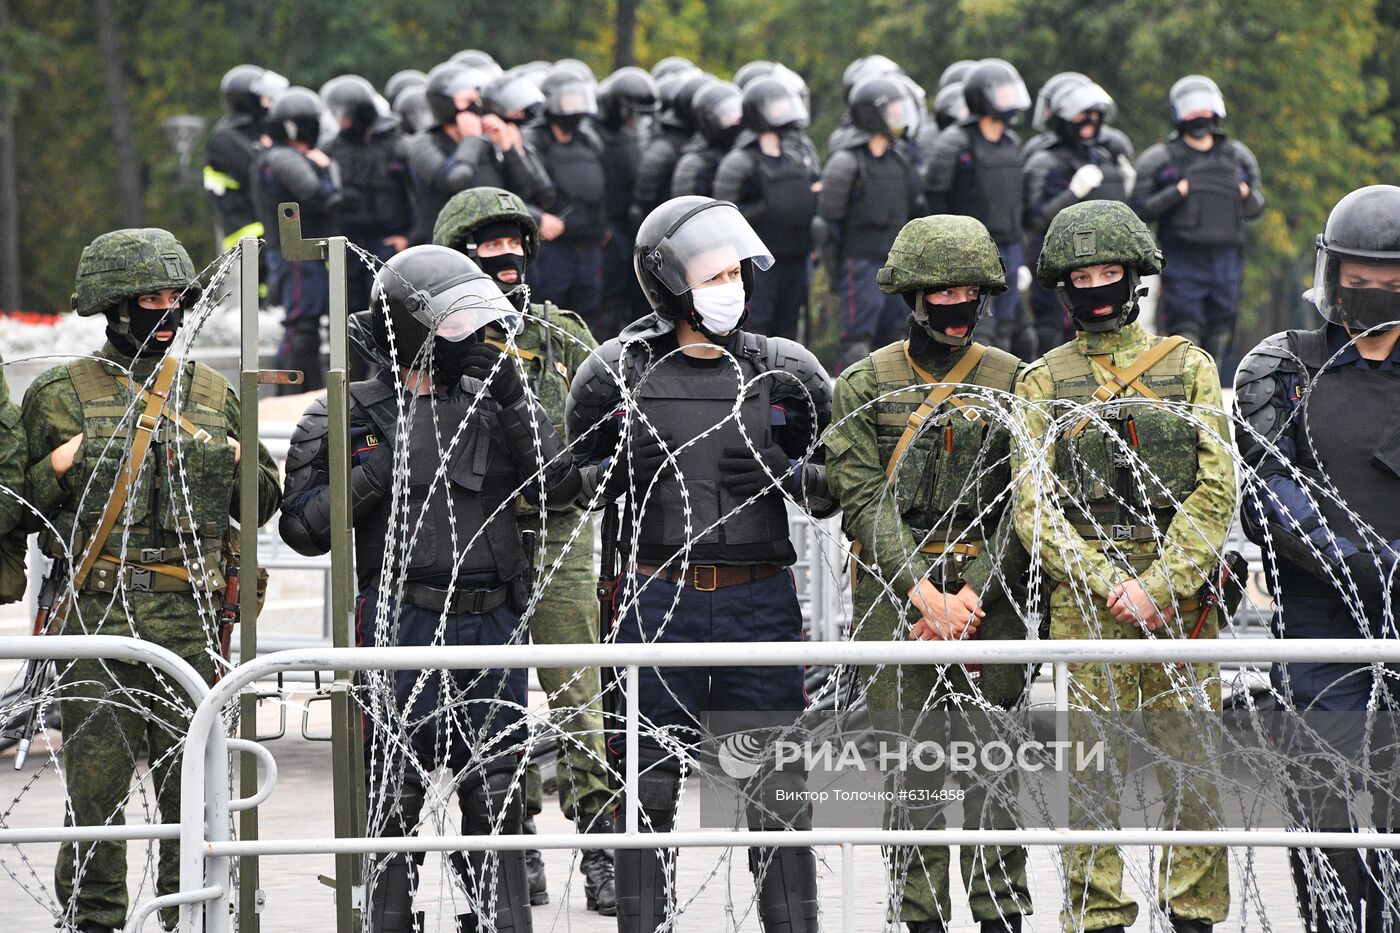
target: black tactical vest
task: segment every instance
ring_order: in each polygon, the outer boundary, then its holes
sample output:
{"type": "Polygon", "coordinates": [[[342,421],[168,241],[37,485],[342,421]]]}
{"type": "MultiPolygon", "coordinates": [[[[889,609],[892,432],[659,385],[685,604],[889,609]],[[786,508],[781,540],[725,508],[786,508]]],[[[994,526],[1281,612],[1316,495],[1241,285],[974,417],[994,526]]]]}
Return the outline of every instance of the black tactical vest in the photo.
{"type": "Polygon", "coordinates": [[[604,234],[606,189],[602,158],[597,146],[580,134],[576,134],[570,143],[559,143],[547,127],[542,135],[544,145],[539,148],[549,176],[566,199],[565,230],[562,239],[566,241],[599,241],[604,234]]]}
{"type": "Polygon", "coordinates": [[[814,168],[809,155],[801,145],[784,135],[780,154],[776,159],[763,155],[756,143],[750,150],[756,166],[756,176],[767,214],[756,226],[756,231],[776,256],[791,257],[806,256],[811,250],[811,222],[817,208],[817,194],[811,190],[814,168]]]}
{"type": "Polygon", "coordinates": [[[853,150],[857,160],[857,174],[844,224],[844,252],[849,258],[884,259],[902,227],[909,219],[913,193],[910,183],[910,170],[904,158],[892,146],[881,158],[876,158],[865,146],[853,150]]]}
{"type": "MultiPolygon", "coordinates": [[[[521,476],[497,425],[494,403],[483,398],[468,420],[468,410],[481,383],[466,379],[464,388],[430,405],[428,398],[419,398],[411,411],[406,502],[390,539],[392,502],[387,494],[377,511],[355,527],[356,573],[362,590],[376,583],[387,550],[396,556],[408,541],[406,579],[443,588],[456,579],[469,579],[471,588],[494,586],[514,579],[528,567],[511,499],[521,476]]],[[[380,443],[395,443],[398,426],[394,388],[379,379],[353,383],[349,389],[357,409],[374,424],[380,443]]]]}
{"type": "Polygon", "coordinates": [[[741,510],[742,498],[736,498],[722,486],[718,464],[726,448],[749,446],[757,450],[771,444],[770,379],[759,378],[765,338],[745,333],[738,358],[746,391],[736,414],[735,404],[742,382],[731,360],[721,358],[716,365],[694,365],[678,350],[641,372],[641,360],[633,359],[634,390],[639,409],[656,429],[669,436],[669,449],[676,453],[681,475],[666,467],[648,493],[643,489],[638,509],[639,543],[642,552],[680,549],[687,541],[696,546],[755,545],[789,541],[789,532],[783,496],[773,490],[741,510]]]}
{"type": "Polygon", "coordinates": [[[1218,141],[1214,150],[1208,153],[1196,153],[1178,139],[1167,144],[1173,160],[1189,184],[1189,193],[1183,202],[1163,219],[1163,236],[1183,242],[1200,245],[1239,245],[1245,242],[1245,221],[1239,188],[1240,180],[1239,167],[1226,150],[1224,142],[1218,141]]]}
{"type": "Polygon", "coordinates": [[[404,182],[407,167],[395,151],[395,140],[391,137],[376,137],[361,145],[338,138],[327,147],[327,152],[340,167],[340,176],[343,196],[338,209],[341,224],[346,234],[353,237],[377,235],[408,234],[413,221],[412,207],[404,182]]]}
{"type": "Polygon", "coordinates": [[[1009,135],[996,144],[988,142],[975,127],[966,127],[965,131],[971,156],[970,172],[958,172],[954,185],[947,195],[949,208],[952,213],[972,216],[984,224],[996,242],[1003,243],[1020,239],[1022,202],[1022,159],[1020,148],[1009,135]]]}

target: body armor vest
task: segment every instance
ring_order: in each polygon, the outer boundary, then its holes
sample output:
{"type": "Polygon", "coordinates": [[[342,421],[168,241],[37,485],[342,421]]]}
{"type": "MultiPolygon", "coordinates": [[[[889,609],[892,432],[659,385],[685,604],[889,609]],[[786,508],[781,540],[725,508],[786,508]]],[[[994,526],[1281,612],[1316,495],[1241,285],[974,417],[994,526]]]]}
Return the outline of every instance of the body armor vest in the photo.
{"type": "MultiPolygon", "coordinates": [[[[236,477],[235,454],[231,446],[223,407],[229,383],[220,373],[202,363],[182,365],[181,386],[173,388],[163,417],[101,553],[120,561],[153,564],[193,565],[196,554],[203,553],[206,569],[218,570],[222,540],[230,519],[229,493],[236,477]],[[178,401],[178,419],[169,416],[178,401]]],[[[67,365],[68,374],[82,408],[83,438],[79,456],[66,480],[75,493],[70,506],[53,519],[60,541],[44,533],[45,550],[53,557],[66,557],[59,542],[67,542],[75,525],[74,554],[80,553],[97,529],[118,482],[142,407],[124,374],[114,374],[96,359],[79,359],[67,365]]]]}
{"type": "Polygon", "coordinates": [[[779,157],[771,158],[764,156],[756,145],[750,150],[755,162],[760,195],[766,207],[766,215],[756,226],[756,232],[776,255],[785,257],[804,256],[811,251],[811,222],[817,208],[817,194],[811,190],[814,167],[809,162],[809,157],[800,145],[792,144],[785,135],[779,157]]]}
{"type": "Polygon", "coordinates": [[[857,172],[844,225],[844,252],[851,258],[885,258],[898,233],[909,218],[912,194],[908,164],[900,153],[892,147],[883,157],[876,158],[865,147],[856,150],[857,172]]]}
{"type": "Polygon", "coordinates": [[[1198,154],[1177,139],[1167,145],[1181,174],[1189,183],[1189,193],[1183,202],[1163,219],[1164,235],[1182,242],[1200,245],[1239,245],[1245,242],[1245,221],[1239,187],[1241,179],[1238,166],[1224,149],[1225,144],[1218,142],[1215,150],[1207,154],[1198,154]]]}
{"type": "Polygon", "coordinates": [[[409,232],[413,221],[412,207],[402,176],[408,169],[395,151],[395,140],[390,137],[375,137],[360,145],[338,138],[327,147],[327,152],[340,166],[343,198],[338,207],[338,217],[346,233],[351,236],[384,235],[409,232]]]}
{"type": "MultiPolygon", "coordinates": [[[[933,537],[964,541],[985,540],[990,528],[968,534],[968,527],[988,505],[1005,497],[1011,481],[1010,436],[1004,422],[1005,408],[998,408],[993,400],[978,393],[951,397],[923,422],[896,468],[894,487],[897,506],[917,538],[933,537]]],[[[912,415],[930,394],[929,380],[919,375],[912,366],[903,340],[880,348],[872,353],[877,395],[874,405],[880,462],[887,467],[912,415]]],[[[1012,392],[1020,362],[1013,355],[989,346],[971,374],[960,382],[1008,393],[1012,392]]]]}
{"type": "Polygon", "coordinates": [[[546,127],[543,135],[546,139],[541,151],[549,176],[565,198],[565,231],[561,238],[565,241],[597,241],[603,236],[605,229],[605,210],[606,190],[603,163],[599,148],[580,133],[569,143],[558,143],[546,127]]]}
{"type": "MultiPolygon", "coordinates": [[[[513,507],[498,508],[511,500],[519,480],[519,471],[501,438],[494,409],[482,400],[464,428],[475,391],[463,389],[429,404],[427,398],[419,399],[411,415],[406,498],[401,518],[390,541],[391,496],[386,495],[378,510],[355,529],[357,578],[362,591],[377,581],[386,549],[397,554],[407,541],[407,581],[442,587],[465,577],[473,589],[507,582],[529,569],[513,507]],[[446,454],[445,475],[437,475],[446,454]]],[[[372,421],[382,443],[394,443],[398,425],[394,388],[377,379],[352,384],[350,390],[356,406],[372,421]]],[[[469,379],[472,389],[480,390],[481,383],[469,379]]]]}
{"type": "MultiPolygon", "coordinates": [[[[1196,487],[1197,457],[1197,428],[1187,414],[1138,398],[1095,401],[1094,394],[1101,384],[1088,357],[1072,342],[1051,350],[1044,358],[1053,381],[1056,400],[1091,406],[1094,417],[1078,429],[1078,422],[1085,412],[1077,407],[1068,419],[1066,409],[1060,405],[1055,416],[1072,424],[1055,437],[1055,471],[1063,513],[1082,536],[1124,542],[1151,541],[1167,527],[1180,504],[1196,487]]],[[[1185,403],[1184,367],[1190,344],[1182,343],[1138,379],[1165,402],[1185,403]]]]}
{"type": "Polygon", "coordinates": [[[950,212],[974,217],[984,224],[996,242],[1003,243],[1020,238],[1022,202],[1022,158],[1019,145],[1010,144],[1005,136],[1000,144],[989,143],[973,126],[965,129],[967,137],[967,148],[971,155],[971,179],[960,174],[947,194],[950,212]]]}
{"type": "MultiPolygon", "coordinates": [[[[722,485],[718,464],[726,448],[750,446],[756,450],[771,444],[771,381],[760,377],[765,338],[745,332],[741,351],[736,354],[747,390],[736,416],[743,421],[743,432],[736,421],[735,403],[741,384],[731,361],[723,358],[714,366],[695,366],[677,350],[636,377],[635,395],[641,412],[656,430],[668,435],[671,452],[687,444],[675,457],[681,476],[668,464],[639,504],[639,542],[641,550],[678,549],[688,541],[694,545],[753,545],[790,539],[784,498],[778,491],[770,491],[740,510],[746,497],[736,497],[722,485]]],[[[637,478],[644,491],[650,478],[637,478]]]]}

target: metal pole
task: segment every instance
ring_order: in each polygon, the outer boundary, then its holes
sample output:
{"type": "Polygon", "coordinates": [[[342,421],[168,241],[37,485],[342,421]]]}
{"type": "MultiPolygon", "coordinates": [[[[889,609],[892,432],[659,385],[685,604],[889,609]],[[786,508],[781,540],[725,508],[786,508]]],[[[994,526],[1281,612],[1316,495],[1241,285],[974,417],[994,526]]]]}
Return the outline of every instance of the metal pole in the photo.
{"type": "MultiPolygon", "coordinates": [[[[243,663],[257,656],[257,611],[258,447],[258,392],[260,361],[258,339],[259,239],[251,236],[240,238],[240,425],[242,452],[239,468],[240,495],[239,510],[239,579],[251,585],[241,585],[239,596],[239,659],[243,663]]],[[[240,933],[259,933],[263,900],[257,856],[240,859],[238,867],[239,888],[238,915],[240,933]]],[[[257,742],[257,695],[245,692],[239,699],[239,737],[245,742],[257,742]]],[[[239,788],[244,798],[253,794],[258,786],[258,761],[253,755],[244,755],[239,762],[239,788]]],[[[239,813],[239,838],[246,840],[259,839],[259,818],[255,806],[239,813]]]]}
{"type": "MultiPolygon", "coordinates": [[[[1053,677],[1055,696],[1056,724],[1055,729],[1057,741],[1068,743],[1069,685],[1068,663],[1056,662],[1053,666],[1053,677]]],[[[1059,826],[1067,827],[1069,823],[1069,806],[1070,784],[1068,769],[1061,771],[1056,778],[1058,797],[1055,803],[1056,817],[1059,826]]],[[[1066,749],[1068,744],[1059,746],[1066,749]]]]}
{"type": "Polygon", "coordinates": [[[854,852],[854,845],[849,842],[843,842],[841,846],[842,854],[842,890],[843,894],[842,915],[842,928],[845,933],[855,933],[855,898],[856,882],[854,852]]]}
{"type": "Polygon", "coordinates": [[[639,703],[640,694],[639,681],[639,666],[630,664],[627,668],[625,736],[626,757],[625,798],[627,803],[625,811],[625,831],[630,836],[639,832],[637,789],[639,778],[639,703]]]}

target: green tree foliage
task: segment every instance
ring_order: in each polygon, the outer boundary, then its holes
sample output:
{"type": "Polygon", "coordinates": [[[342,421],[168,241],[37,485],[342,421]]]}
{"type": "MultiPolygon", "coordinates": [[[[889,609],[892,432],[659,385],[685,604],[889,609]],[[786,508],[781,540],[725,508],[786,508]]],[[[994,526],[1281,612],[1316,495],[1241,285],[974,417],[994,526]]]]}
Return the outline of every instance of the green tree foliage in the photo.
{"type": "MultiPolygon", "coordinates": [[[[1119,124],[1142,149],[1166,135],[1165,95],[1174,79],[1193,70],[1211,74],[1223,88],[1231,112],[1225,128],[1252,146],[1262,165],[1270,209],[1253,230],[1245,314],[1262,329],[1285,325],[1310,272],[1311,242],[1332,203],[1350,188],[1399,176],[1395,134],[1400,101],[1391,91],[1400,76],[1400,13],[1373,0],[1328,5],[1305,0],[1192,0],[1168,5],[1145,0],[1114,0],[1088,5],[1069,0],[964,0],[926,5],[888,0],[642,0],[637,4],[636,58],[645,65],[667,54],[682,54],[723,77],[751,58],[779,58],[808,77],[815,98],[813,136],[820,144],[840,115],[840,74],[851,58],[879,51],[892,57],[931,90],[944,66],[956,59],[1000,55],[1018,65],[1032,89],[1057,70],[1082,69],[1106,86],[1119,102],[1119,124]]],[[[378,84],[401,67],[428,68],[462,48],[485,48],[504,63],[580,56],[602,75],[613,57],[615,0],[517,0],[510,4],[424,0],[226,0],[115,0],[150,222],[172,227],[205,261],[213,256],[211,224],[203,193],[178,190],[175,155],[159,127],[174,112],[218,117],[217,81],[225,69],[244,60],[267,65],[312,88],[336,74],[355,70],[378,84]]],[[[110,130],[95,33],[84,5],[12,0],[12,18],[31,49],[41,42],[44,53],[12,56],[0,80],[16,82],[26,304],[36,308],[64,308],[81,245],[118,222],[110,130]]]]}

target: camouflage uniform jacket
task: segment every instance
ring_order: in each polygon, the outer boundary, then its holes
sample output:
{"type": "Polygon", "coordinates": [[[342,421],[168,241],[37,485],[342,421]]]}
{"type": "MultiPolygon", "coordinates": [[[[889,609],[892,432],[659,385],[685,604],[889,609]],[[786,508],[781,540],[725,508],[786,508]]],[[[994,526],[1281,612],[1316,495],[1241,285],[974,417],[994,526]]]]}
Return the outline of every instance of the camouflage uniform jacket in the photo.
{"type": "MultiPolygon", "coordinates": [[[[1192,418],[1179,442],[1194,443],[1194,479],[1163,510],[1170,518],[1159,538],[1122,543],[1083,536],[1065,513],[1056,468],[1056,456],[1085,409],[1057,401],[1057,388],[1045,357],[1030,366],[1017,386],[1017,395],[1026,401],[1022,411],[1026,448],[1018,450],[1014,467],[1017,485],[1015,527],[1027,549],[1042,561],[1049,577],[1056,583],[1071,581],[1104,599],[1116,585],[1138,578],[1156,604],[1163,607],[1194,597],[1216,567],[1235,508],[1234,463],[1217,371],[1210,356],[1194,346],[1185,347],[1180,374],[1182,416],[1192,418]],[[1133,572],[1122,558],[1132,558],[1133,572]]],[[[1072,347],[1082,355],[1106,355],[1120,372],[1164,338],[1152,336],[1134,322],[1113,333],[1079,333],[1072,347]]],[[[1171,482],[1153,462],[1163,457],[1144,445],[1140,455],[1148,487],[1171,482]]],[[[1087,361],[1099,383],[1108,383],[1112,376],[1094,361],[1087,361]]],[[[1129,387],[1118,398],[1130,400],[1139,394],[1129,387]]],[[[1125,410],[1142,412],[1146,403],[1140,400],[1125,410]]],[[[1103,403],[1090,403],[1091,410],[1104,411],[1103,403]]]]}

